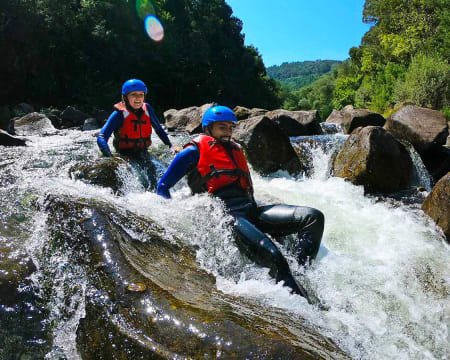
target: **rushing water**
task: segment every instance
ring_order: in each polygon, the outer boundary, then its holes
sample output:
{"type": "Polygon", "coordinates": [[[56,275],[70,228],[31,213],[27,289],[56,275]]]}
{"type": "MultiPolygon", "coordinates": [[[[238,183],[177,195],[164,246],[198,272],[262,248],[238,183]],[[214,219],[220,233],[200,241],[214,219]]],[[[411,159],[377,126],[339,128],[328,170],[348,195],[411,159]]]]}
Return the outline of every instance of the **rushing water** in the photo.
{"type": "MultiPolygon", "coordinates": [[[[309,206],[320,209],[326,217],[325,231],[318,260],[308,269],[300,268],[289,254],[285,253],[295,274],[318,299],[329,307],[329,311],[319,311],[300,297],[290,293],[268,275],[268,269],[257,267],[241,255],[235,246],[220,202],[203,195],[191,196],[184,180],[174,187],[171,200],[165,200],[153,193],[145,192],[134,176],[127,176],[124,196],[117,197],[109,190],[70,179],[67,172],[74,163],[99,156],[93,132],[71,130],[52,136],[30,138],[29,146],[22,148],[0,148],[0,280],[12,272],[17,280],[7,290],[17,292],[20,302],[0,305],[0,359],[7,359],[14,346],[29,357],[79,359],[74,342],[78,320],[84,316],[85,279],[82,271],[67,279],[63,269],[70,264],[70,258],[53,259],[61,269],[54,280],[54,292],[51,305],[45,308],[39,305],[44,281],[38,258],[47,239],[46,214],[39,211],[37,206],[47,194],[62,194],[78,197],[101,199],[152,219],[184,241],[197,246],[197,260],[202,267],[217,276],[217,287],[223,292],[247,298],[264,306],[273,307],[304,317],[321,333],[337,342],[354,359],[447,359],[450,353],[450,250],[438,228],[422,212],[416,201],[408,205],[395,200],[364,195],[362,188],[330,176],[329,166],[330,158],[340,147],[345,139],[343,135],[325,135],[303,147],[312,161],[311,174],[295,178],[281,172],[265,178],[252,172],[257,201],[264,203],[284,203],[309,206]],[[63,300],[62,290],[69,285],[77,289],[69,302],[63,300]],[[51,327],[51,337],[45,331],[51,327]]],[[[171,159],[161,143],[155,141],[159,169],[163,171],[171,159]]],[[[426,178],[418,171],[418,182],[429,190],[426,178]]],[[[303,139],[292,139],[296,144],[303,139]]]]}

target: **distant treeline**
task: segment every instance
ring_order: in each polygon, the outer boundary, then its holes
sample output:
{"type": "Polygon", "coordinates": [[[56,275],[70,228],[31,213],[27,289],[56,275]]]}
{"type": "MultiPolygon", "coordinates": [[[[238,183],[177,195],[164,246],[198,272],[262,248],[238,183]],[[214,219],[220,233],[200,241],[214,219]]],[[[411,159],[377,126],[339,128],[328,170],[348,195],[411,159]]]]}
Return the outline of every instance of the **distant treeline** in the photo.
{"type": "Polygon", "coordinates": [[[96,107],[110,108],[112,104],[120,98],[120,87],[125,80],[135,77],[145,81],[149,88],[149,99],[158,109],[179,108],[215,101],[231,106],[238,105],[271,109],[280,106],[279,85],[267,76],[261,56],[255,48],[244,45],[241,21],[233,16],[231,8],[222,0],[169,0],[139,1],[141,14],[152,7],[165,28],[165,39],[159,43],[152,41],[145,32],[143,19],[138,14],[135,1],[114,0],[1,0],[0,5],[0,75],[1,79],[0,104],[12,104],[23,101],[42,106],[63,106],[69,104],[78,104],[85,108],[96,107]]]}
{"type": "Polygon", "coordinates": [[[323,119],[334,109],[339,109],[349,104],[362,108],[368,108],[388,115],[404,102],[440,110],[450,116],[450,0],[366,0],[363,12],[363,22],[374,25],[362,38],[361,45],[350,49],[350,58],[328,73],[309,85],[294,91],[284,87],[280,93],[284,108],[292,110],[302,110],[317,109],[323,119]]]}
{"type": "Polygon", "coordinates": [[[286,62],[278,66],[277,65],[271,66],[267,68],[267,74],[272,78],[280,81],[281,85],[286,87],[291,90],[296,90],[313,82],[319,78],[322,75],[331,71],[333,67],[341,63],[341,61],[329,60],[317,60],[313,61],[294,62],[288,63],[286,62]]]}

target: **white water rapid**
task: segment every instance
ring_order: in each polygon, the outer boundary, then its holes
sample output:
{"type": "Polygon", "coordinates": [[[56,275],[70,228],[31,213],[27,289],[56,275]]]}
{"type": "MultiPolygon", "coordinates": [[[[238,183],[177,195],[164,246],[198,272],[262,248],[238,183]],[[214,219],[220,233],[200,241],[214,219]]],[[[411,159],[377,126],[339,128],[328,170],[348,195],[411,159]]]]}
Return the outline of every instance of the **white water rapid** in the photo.
{"type": "MultiPolygon", "coordinates": [[[[73,130],[64,132],[64,136],[32,137],[28,147],[12,150],[10,159],[1,159],[1,165],[20,179],[0,190],[3,197],[25,192],[42,199],[46,194],[63,194],[77,197],[101,199],[144,216],[150,217],[173,235],[198,246],[197,259],[201,266],[216,276],[218,288],[223,292],[243,297],[266,306],[301,315],[322,334],[331,338],[354,359],[448,359],[450,355],[450,248],[445,243],[441,232],[417,205],[404,205],[397,201],[365,196],[362,188],[329,175],[328,163],[331,152],[319,148],[312,150],[313,168],[311,177],[294,178],[282,173],[264,177],[252,171],[257,201],[265,203],[283,203],[315,207],[325,214],[325,231],[318,260],[308,269],[299,268],[291,256],[286,254],[295,275],[330,310],[321,311],[275,282],[268,274],[268,269],[260,268],[241,256],[234,244],[221,203],[205,195],[191,196],[184,179],[172,191],[172,200],[165,200],[154,193],[146,192],[132,176],[127,179],[126,195],[118,197],[109,190],[68,178],[68,169],[75,161],[99,156],[93,132],[81,132],[73,130]]],[[[37,254],[45,241],[41,224],[34,229],[25,246],[37,254]]],[[[55,326],[55,338],[73,337],[76,326],[70,321],[66,326],[55,326]]],[[[70,306],[76,320],[83,315],[82,299],[76,298],[70,306]]],[[[156,138],[154,145],[162,155],[162,168],[166,167],[171,157],[156,138]]],[[[64,349],[67,358],[78,358],[75,348],[64,349]]],[[[35,214],[36,218],[42,218],[42,214],[35,214]]],[[[62,259],[63,264],[71,259],[62,259]]]]}

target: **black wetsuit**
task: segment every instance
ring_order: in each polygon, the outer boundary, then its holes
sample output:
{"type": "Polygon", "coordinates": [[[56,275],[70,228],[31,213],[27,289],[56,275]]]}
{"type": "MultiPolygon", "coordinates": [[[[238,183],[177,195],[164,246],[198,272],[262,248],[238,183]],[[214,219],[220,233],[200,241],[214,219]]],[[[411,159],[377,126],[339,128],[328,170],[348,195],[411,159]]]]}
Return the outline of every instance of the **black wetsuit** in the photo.
{"type": "Polygon", "coordinates": [[[275,278],[277,282],[282,281],[296,293],[307,297],[306,291],[294,280],[286,260],[274,243],[266,234],[270,235],[280,243],[286,246],[294,255],[300,265],[305,265],[316,257],[319,249],[324,228],[324,215],[318,210],[314,208],[282,204],[258,206],[251,196],[236,186],[229,186],[213,194],[223,200],[229,212],[235,219],[233,226],[236,236],[237,247],[258,265],[270,268],[270,275],[275,278]],[[295,237],[285,237],[294,233],[295,237]]]}

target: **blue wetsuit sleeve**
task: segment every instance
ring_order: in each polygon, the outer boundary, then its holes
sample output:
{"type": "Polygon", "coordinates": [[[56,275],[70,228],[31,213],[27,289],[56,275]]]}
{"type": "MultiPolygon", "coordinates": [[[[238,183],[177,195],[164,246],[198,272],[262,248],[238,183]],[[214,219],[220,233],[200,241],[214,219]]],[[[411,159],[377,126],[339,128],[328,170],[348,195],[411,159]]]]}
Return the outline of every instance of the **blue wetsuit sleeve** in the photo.
{"type": "Polygon", "coordinates": [[[197,165],[200,157],[197,147],[193,146],[189,146],[176,155],[176,156],[158,183],[157,189],[156,193],[161,196],[168,199],[170,198],[170,194],[169,189],[174,186],[177,182],[197,165]]]}
{"type": "Polygon", "coordinates": [[[97,138],[97,143],[103,155],[108,157],[113,156],[111,152],[108,145],[108,140],[112,133],[123,125],[123,117],[122,112],[114,111],[110,116],[98,135],[97,138]]]}
{"type": "Polygon", "coordinates": [[[147,105],[151,120],[151,124],[153,128],[158,136],[163,142],[165,144],[171,147],[172,145],[167,134],[163,128],[162,127],[159,121],[153,108],[148,104],[147,105]]]}

